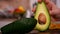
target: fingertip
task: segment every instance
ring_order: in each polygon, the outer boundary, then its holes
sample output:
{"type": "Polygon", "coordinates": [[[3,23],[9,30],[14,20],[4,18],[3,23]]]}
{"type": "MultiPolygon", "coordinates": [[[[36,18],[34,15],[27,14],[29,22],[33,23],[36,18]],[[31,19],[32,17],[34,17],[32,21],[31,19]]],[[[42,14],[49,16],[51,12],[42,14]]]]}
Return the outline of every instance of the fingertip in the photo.
{"type": "Polygon", "coordinates": [[[38,0],[38,2],[42,2],[42,0],[38,0]]]}
{"type": "Polygon", "coordinates": [[[36,8],[35,6],[32,10],[32,12],[35,12],[36,8]]]}

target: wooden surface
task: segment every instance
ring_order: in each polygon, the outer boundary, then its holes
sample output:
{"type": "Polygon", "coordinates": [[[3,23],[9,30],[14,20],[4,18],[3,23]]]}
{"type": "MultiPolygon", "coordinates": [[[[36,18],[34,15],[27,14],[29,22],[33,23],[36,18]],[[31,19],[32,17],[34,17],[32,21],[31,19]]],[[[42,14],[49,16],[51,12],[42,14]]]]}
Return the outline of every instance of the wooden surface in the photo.
{"type": "Polygon", "coordinates": [[[60,29],[60,21],[58,24],[54,22],[55,23],[51,23],[49,29],[53,29],[51,30],[56,29],[60,29]]]}
{"type": "MultiPolygon", "coordinates": [[[[36,30],[31,31],[30,33],[27,34],[60,34],[60,24],[55,24],[55,23],[52,23],[50,24],[49,30],[43,32],[40,32],[36,30]]],[[[6,24],[7,23],[8,23],[8,21],[10,22],[10,21],[14,21],[15,19],[5,19],[3,20],[1,19],[0,24],[2,27],[3,25],[1,25],[1,24],[4,24],[4,23],[6,24]],[[4,23],[1,23],[4,22],[4,23]],[[1,21],[3,21],[1,22],[1,21]],[[6,23],[5,22],[6,21],[6,23]]],[[[1,31],[0,34],[1,34],[1,31]]]]}
{"type": "MultiPolygon", "coordinates": [[[[49,30],[42,32],[36,31],[38,30],[34,30],[31,32],[27,34],[60,34],[60,30],[49,30]]],[[[1,31],[0,33],[1,34],[1,31]]]]}

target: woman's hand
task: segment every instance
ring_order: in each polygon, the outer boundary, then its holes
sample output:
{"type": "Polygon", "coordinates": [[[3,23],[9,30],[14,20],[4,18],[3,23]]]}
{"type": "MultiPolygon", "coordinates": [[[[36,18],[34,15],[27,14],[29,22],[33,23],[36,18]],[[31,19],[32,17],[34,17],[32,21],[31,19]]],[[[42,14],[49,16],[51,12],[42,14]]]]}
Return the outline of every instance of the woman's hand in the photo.
{"type": "MultiPolygon", "coordinates": [[[[58,7],[57,9],[57,7],[52,1],[48,0],[44,0],[44,2],[45,2],[50,14],[52,18],[51,17],[52,21],[56,21],[55,20],[52,16],[56,15],[54,16],[56,16],[60,14],[60,11],[58,7]]],[[[35,12],[36,8],[36,4],[33,9],[33,12],[35,12]]],[[[42,2],[42,0],[38,0],[38,2],[42,2]]]]}

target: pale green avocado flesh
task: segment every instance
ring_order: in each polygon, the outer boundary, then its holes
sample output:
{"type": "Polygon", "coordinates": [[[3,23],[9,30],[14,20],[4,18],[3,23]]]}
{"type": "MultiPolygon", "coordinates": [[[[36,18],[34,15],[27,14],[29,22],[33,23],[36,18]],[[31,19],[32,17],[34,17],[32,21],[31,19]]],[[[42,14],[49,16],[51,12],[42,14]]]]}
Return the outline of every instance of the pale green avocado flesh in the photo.
{"type": "Polygon", "coordinates": [[[35,28],[36,29],[40,31],[44,31],[48,29],[50,24],[51,20],[48,10],[44,2],[40,3],[39,4],[38,2],[36,11],[35,16],[34,18],[38,21],[38,17],[39,15],[39,14],[43,13],[45,15],[46,19],[46,23],[42,25],[40,24],[39,23],[39,22],[37,22],[37,24],[35,28]]]}

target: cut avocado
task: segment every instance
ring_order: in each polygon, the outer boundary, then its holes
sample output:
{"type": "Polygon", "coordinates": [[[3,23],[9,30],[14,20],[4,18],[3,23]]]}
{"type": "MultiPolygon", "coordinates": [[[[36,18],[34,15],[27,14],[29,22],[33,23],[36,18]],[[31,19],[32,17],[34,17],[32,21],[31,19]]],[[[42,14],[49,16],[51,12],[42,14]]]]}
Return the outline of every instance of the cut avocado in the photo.
{"type": "Polygon", "coordinates": [[[50,18],[51,20],[49,13],[49,12],[46,6],[44,1],[40,2],[42,3],[37,3],[37,7],[36,12],[34,17],[37,21],[37,24],[35,29],[39,30],[40,31],[44,31],[48,29],[50,24],[50,18]],[[43,21],[38,20],[40,19],[44,20],[45,23],[41,22],[43,21]],[[39,24],[41,23],[43,23],[44,24],[39,24]],[[40,17],[39,18],[39,16],[40,16],[40,17]],[[43,16],[43,17],[42,18],[42,16],[43,16]],[[43,18],[44,17],[46,18],[43,18]],[[40,22],[40,23],[39,23],[39,22],[40,22]]]}

